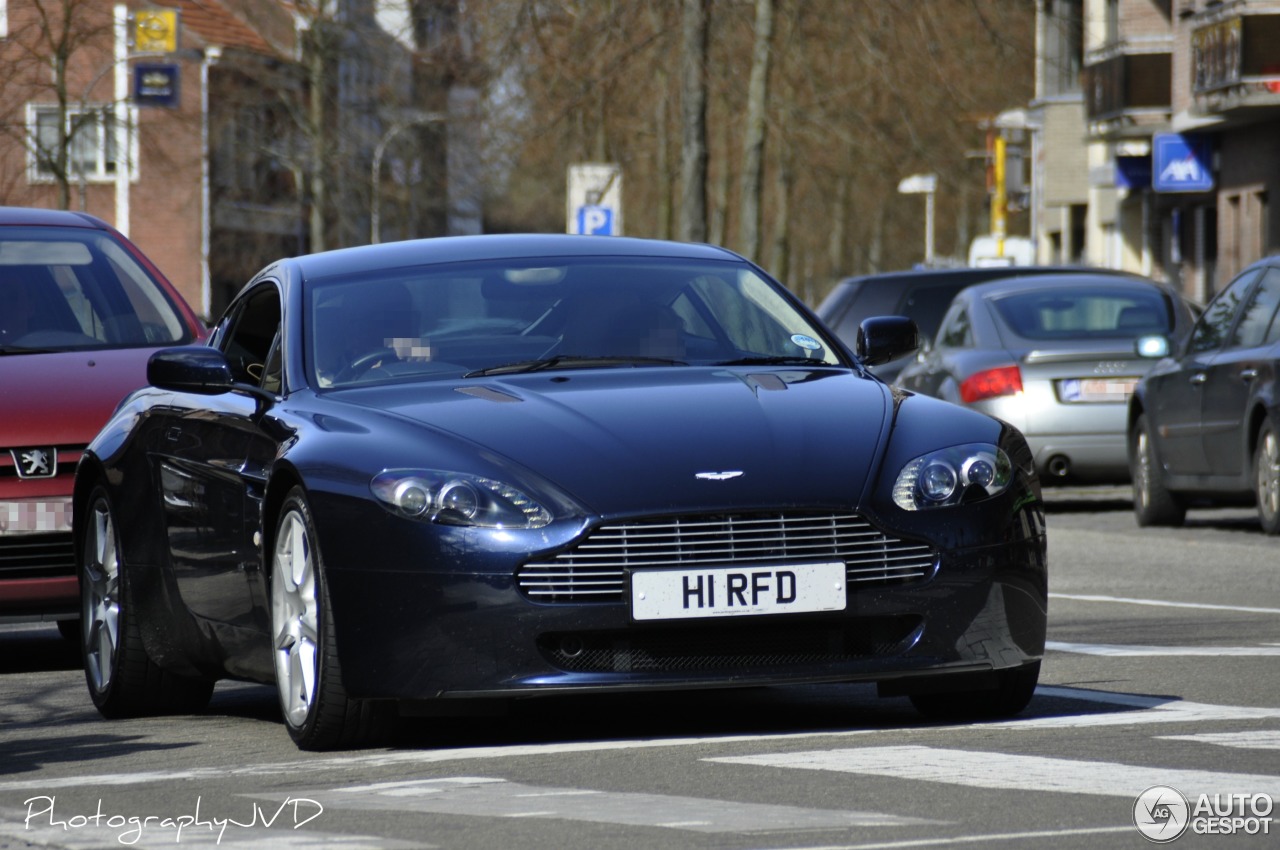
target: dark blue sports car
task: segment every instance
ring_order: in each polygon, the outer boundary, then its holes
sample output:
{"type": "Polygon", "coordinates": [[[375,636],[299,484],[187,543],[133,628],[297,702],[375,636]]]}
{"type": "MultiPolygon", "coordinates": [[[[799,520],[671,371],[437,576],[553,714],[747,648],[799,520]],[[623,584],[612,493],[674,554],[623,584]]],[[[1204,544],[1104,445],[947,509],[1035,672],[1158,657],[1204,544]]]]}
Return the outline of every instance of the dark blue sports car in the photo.
{"type": "Polygon", "coordinates": [[[299,747],[316,750],[382,741],[395,718],[491,700],[569,693],[865,681],[912,700],[926,715],[998,716],[1019,712],[1033,695],[1045,642],[1047,585],[1043,511],[1030,453],[1017,430],[979,413],[891,388],[865,370],[915,348],[915,325],[901,316],[867,319],[854,355],[762,269],[719,247],[601,237],[482,236],[395,243],[282,260],[250,280],[204,345],[169,349],[152,356],[147,387],[126,398],[78,465],[74,504],[88,689],[105,717],[200,710],[222,677],[276,684],[286,726],[299,747]]]}

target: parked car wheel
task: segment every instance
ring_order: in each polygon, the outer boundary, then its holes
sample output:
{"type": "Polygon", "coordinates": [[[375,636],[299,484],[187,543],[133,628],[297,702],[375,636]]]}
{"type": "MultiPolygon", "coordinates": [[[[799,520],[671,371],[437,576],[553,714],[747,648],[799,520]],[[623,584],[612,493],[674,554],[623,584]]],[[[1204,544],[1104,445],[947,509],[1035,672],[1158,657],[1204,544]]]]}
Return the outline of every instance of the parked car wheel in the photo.
{"type": "Polygon", "coordinates": [[[1280,534],[1280,436],[1269,418],[1264,421],[1259,433],[1254,458],[1254,466],[1258,516],[1263,530],[1268,535],[1280,534]]]}
{"type": "Polygon", "coordinates": [[[295,487],[287,497],[277,526],[271,576],[273,650],[277,689],[286,727],[296,744],[302,749],[313,750],[368,746],[384,737],[394,716],[393,704],[349,698],[343,684],[336,646],[332,615],[314,523],[302,489],[295,487]]]}
{"type": "Polygon", "coordinates": [[[909,698],[916,710],[928,718],[941,720],[962,719],[983,719],[1005,717],[1015,715],[1023,710],[1031,700],[1037,684],[1041,665],[1038,661],[1031,664],[999,672],[999,686],[991,690],[951,693],[910,694],[909,698]]]}
{"type": "Polygon", "coordinates": [[[101,714],[110,718],[199,711],[208,704],[214,681],[178,676],[157,666],[147,654],[143,645],[137,614],[131,608],[128,575],[120,559],[121,550],[114,512],[105,490],[99,486],[90,496],[80,573],[83,631],[82,645],[86,678],[92,699],[101,714]]]}
{"type": "Polygon", "coordinates": [[[1186,511],[1186,506],[1177,495],[1168,490],[1160,479],[1147,420],[1144,414],[1138,418],[1131,436],[1131,472],[1133,483],[1133,499],[1136,521],[1139,526],[1176,526],[1184,523],[1186,511]]]}

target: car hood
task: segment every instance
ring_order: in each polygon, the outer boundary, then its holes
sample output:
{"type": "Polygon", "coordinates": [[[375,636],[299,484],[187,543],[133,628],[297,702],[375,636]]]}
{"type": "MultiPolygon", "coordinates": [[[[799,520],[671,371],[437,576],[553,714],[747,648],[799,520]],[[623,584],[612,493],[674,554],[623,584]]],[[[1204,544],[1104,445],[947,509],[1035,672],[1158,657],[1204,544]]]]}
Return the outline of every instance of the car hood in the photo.
{"type": "Polygon", "coordinates": [[[370,391],[360,403],[440,429],[500,455],[548,479],[592,511],[602,514],[730,507],[850,506],[858,503],[884,439],[892,403],[885,385],[843,370],[766,371],[682,368],[584,371],[515,376],[434,387],[427,393],[387,389],[370,391]]]}
{"type": "Polygon", "coordinates": [[[4,397],[4,415],[0,417],[0,446],[86,445],[105,423],[121,399],[131,391],[146,384],[146,363],[154,348],[27,354],[7,354],[0,357],[0,383],[4,397]]]}

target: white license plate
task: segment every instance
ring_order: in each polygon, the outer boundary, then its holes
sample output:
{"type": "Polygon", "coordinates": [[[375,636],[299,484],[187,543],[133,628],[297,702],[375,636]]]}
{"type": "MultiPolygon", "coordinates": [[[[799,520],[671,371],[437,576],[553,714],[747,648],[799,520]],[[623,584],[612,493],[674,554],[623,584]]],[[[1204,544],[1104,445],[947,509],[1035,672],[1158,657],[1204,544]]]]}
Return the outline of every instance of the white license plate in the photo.
{"type": "Polygon", "coordinates": [[[1059,397],[1064,403],[1125,402],[1133,392],[1139,380],[1135,377],[1108,379],[1068,379],[1059,381],[1059,397]]]}
{"type": "Polygon", "coordinates": [[[72,507],[70,498],[54,498],[44,499],[24,499],[0,502],[0,535],[12,535],[70,531],[72,527],[72,507]]]}
{"type": "Polygon", "coordinates": [[[636,570],[631,573],[632,616],[634,620],[658,620],[729,616],[777,614],[843,610],[846,603],[846,578],[844,562],[796,565],[757,565],[687,570],[636,570]]]}

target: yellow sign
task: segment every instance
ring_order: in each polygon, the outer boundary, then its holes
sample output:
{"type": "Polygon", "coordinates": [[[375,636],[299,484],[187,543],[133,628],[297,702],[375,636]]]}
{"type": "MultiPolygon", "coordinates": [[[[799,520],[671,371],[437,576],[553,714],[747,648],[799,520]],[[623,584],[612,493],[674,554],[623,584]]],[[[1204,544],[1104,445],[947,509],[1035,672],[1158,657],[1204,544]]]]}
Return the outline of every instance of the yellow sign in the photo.
{"type": "Polygon", "coordinates": [[[140,53],[174,53],[177,49],[178,21],[178,12],[174,9],[150,9],[134,12],[135,25],[134,51],[140,53]]]}

